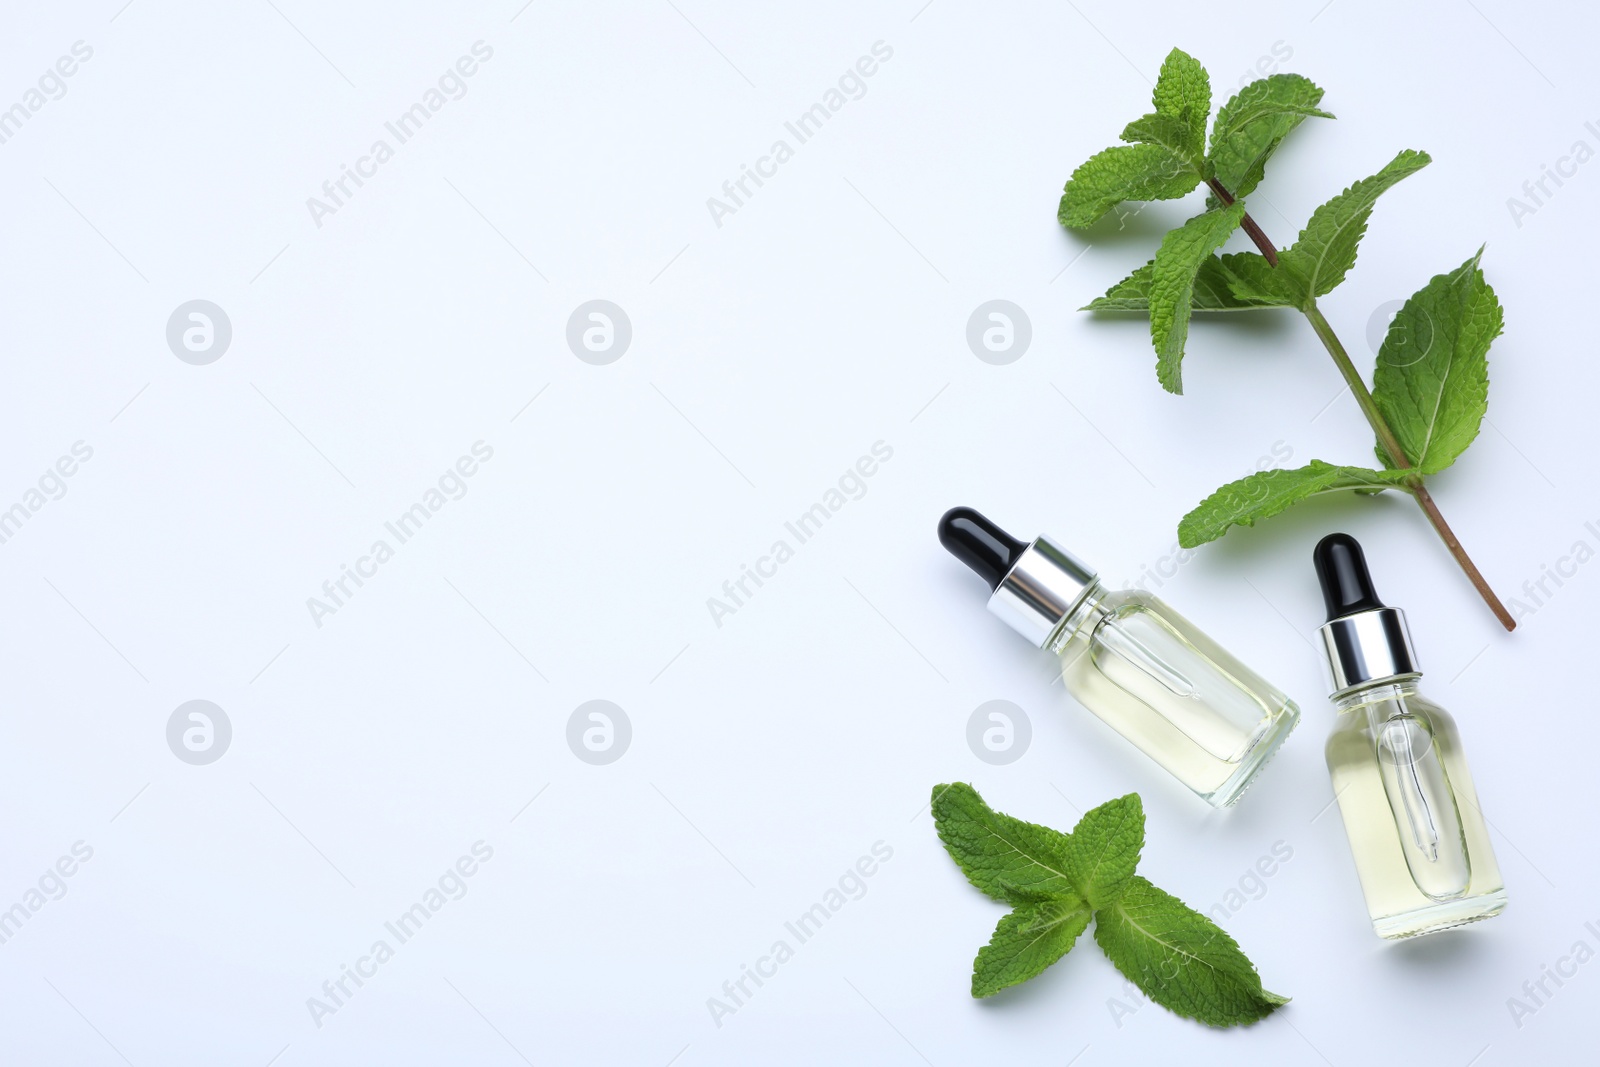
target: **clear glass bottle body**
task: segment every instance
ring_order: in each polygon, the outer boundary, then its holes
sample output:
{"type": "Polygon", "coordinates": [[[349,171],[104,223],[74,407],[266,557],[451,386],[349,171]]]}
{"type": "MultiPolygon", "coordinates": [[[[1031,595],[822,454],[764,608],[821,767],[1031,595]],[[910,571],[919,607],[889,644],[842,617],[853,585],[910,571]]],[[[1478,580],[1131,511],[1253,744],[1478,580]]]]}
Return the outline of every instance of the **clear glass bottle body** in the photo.
{"type": "Polygon", "coordinates": [[[1334,699],[1338,717],[1325,749],[1330,775],[1375,931],[1386,939],[1406,938],[1490,917],[1505,909],[1507,897],[1454,721],[1444,710],[1419,695],[1415,675],[1361,687],[1334,699]]]}
{"type": "Polygon", "coordinates": [[[1233,804],[1299,720],[1299,710],[1287,696],[1256,674],[1158,598],[1138,590],[1108,591],[1096,582],[1045,647],[1061,658],[1063,682],[1077,700],[1211,804],[1221,808],[1233,804]]]}

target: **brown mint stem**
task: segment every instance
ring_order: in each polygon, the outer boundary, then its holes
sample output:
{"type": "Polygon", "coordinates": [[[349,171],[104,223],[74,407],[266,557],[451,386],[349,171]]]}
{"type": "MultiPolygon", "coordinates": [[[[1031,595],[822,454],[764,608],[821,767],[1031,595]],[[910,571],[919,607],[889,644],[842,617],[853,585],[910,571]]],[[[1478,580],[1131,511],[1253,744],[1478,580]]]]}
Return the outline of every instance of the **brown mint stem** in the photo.
{"type": "MultiPolygon", "coordinates": [[[[1247,212],[1242,217],[1241,226],[1251,238],[1270,265],[1276,267],[1278,263],[1278,256],[1275,247],[1252,217],[1247,212]]],[[[1226,206],[1231,206],[1236,200],[1215,178],[1207,179],[1207,184],[1220,201],[1226,206]]]]}
{"type": "MultiPolygon", "coordinates": [[[[1413,466],[1346,351],[1312,297],[1301,309],[1336,365],[1383,448],[1396,468],[1408,469],[1413,466]]],[[[1506,630],[1514,631],[1516,622],[1467,553],[1444,518],[1424,484],[1421,473],[1410,478],[1407,486],[1430,523],[1469,580],[1506,630]]],[[[1250,215],[1245,213],[1240,224],[1272,267],[1279,265],[1276,249],[1250,215]]],[[[1232,205],[1236,200],[1214,177],[1206,183],[1224,205],[1232,205]]]]}

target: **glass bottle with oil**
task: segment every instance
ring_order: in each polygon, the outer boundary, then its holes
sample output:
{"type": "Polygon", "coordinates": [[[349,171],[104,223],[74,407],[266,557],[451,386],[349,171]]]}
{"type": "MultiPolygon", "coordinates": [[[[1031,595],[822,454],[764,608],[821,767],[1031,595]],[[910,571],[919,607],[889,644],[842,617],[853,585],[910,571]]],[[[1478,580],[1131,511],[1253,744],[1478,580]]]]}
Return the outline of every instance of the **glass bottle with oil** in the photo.
{"type": "Polygon", "coordinates": [[[1411,937],[1491,917],[1502,912],[1508,900],[1453,718],[1418,692],[1419,670],[1403,612],[1378,600],[1358,541],[1338,532],[1323,539],[1313,552],[1329,619],[1319,630],[1328,664],[1337,720],[1325,751],[1332,782],[1375,931],[1387,940],[1411,937]]]}
{"type": "Polygon", "coordinates": [[[1300,712],[1294,703],[1155,596],[1136,590],[1108,591],[1084,563],[1046,536],[1022,543],[970,508],[954,508],[941,518],[938,535],[945,547],[987,581],[992,591],[987,606],[1031,642],[1060,658],[1065,687],[1078,701],[1208,802],[1220,808],[1233,804],[1298,722],[1300,712]]]}

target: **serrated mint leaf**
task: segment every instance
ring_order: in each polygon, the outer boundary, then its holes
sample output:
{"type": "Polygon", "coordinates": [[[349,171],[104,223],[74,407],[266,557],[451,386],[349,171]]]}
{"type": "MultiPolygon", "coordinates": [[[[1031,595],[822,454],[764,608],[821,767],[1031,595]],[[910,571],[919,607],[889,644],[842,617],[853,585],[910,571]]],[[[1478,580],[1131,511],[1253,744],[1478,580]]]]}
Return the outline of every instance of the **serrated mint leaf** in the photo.
{"type": "Polygon", "coordinates": [[[1138,794],[1129,794],[1099,806],[1085,814],[1071,833],[1071,845],[1067,853],[1068,871],[1080,896],[1093,908],[1099,909],[1112,904],[1122,892],[1135,872],[1144,842],[1144,814],[1138,794]]]}
{"type": "Polygon", "coordinates": [[[1181,393],[1181,363],[1187,336],[1196,279],[1200,267],[1238,226],[1244,212],[1243,203],[1197,216],[1166,234],[1153,262],[1149,298],[1152,340],[1158,356],[1157,375],[1162,385],[1170,392],[1181,393]]]}
{"type": "Polygon", "coordinates": [[[1096,911],[1095,940],[1119,971],[1155,1002],[1181,1016],[1219,1027],[1254,1023],[1288,1001],[1263,989],[1259,975],[1233,939],[1208,918],[1136,875],[1113,906],[1096,911]]]}
{"type": "MultiPolygon", "coordinates": [[[[1503,314],[1497,298],[1479,268],[1482,249],[1453,272],[1436,276],[1406,302],[1393,320],[1378,355],[1372,396],[1412,465],[1430,475],[1449,466],[1475,439],[1487,408],[1487,350],[1503,329],[1503,314]]],[[[1387,466],[1394,466],[1380,445],[1379,456],[1387,466]]]]}
{"type": "Polygon", "coordinates": [[[1330,464],[1314,459],[1308,466],[1296,469],[1260,471],[1219,488],[1181,519],[1178,530],[1181,547],[1192,548],[1223,536],[1231,526],[1252,526],[1257,520],[1281,513],[1294,504],[1324,492],[1352,489],[1377,490],[1402,486],[1409,474],[1403,471],[1387,470],[1382,471],[1330,464]]]}
{"type": "Polygon", "coordinates": [[[1316,107],[1324,92],[1308,79],[1296,74],[1276,74],[1246,85],[1219,112],[1212,131],[1208,159],[1213,168],[1213,177],[1237,199],[1242,199],[1258,185],[1263,176],[1265,163],[1286,136],[1306,117],[1334,118],[1316,107]]]}
{"type": "Polygon", "coordinates": [[[1171,117],[1181,121],[1186,129],[1185,144],[1187,157],[1198,159],[1203,155],[1207,125],[1210,117],[1211,97],[1208,73],[1199,62],[1179,49],[1173,48],[1163,63],[1153,93],[1153,102],[1157,114],[1171,117]]]}
{"type": "Polygon", "coordinates": [[[997,888],[1007,901],[1014,903],[1039,903],[1059,899],[1059,890],[1055,892],[1035,886],[1025,886],[1014,883],[1005,878],[997,879],[997,888]]]}
{"type": "Polygon", "coordinates": [[[1105,295],[1094,299],[1079,311],[1149,311],[1149,294],[1153,265],[1151,261],[1108,289],[1105,295]]]}
{"type": "MultiPolygon", "coordinates": [[[[1295,305],[1292,298],[1264,292],[1248,278],[1236,272],[1231,261],[1248,255],[1239,253],[1239,257],[1213,255],[1204,260],[1196,274],[1191,300],[1191,312],[1218,312],[1256,310],[1295,305]]],[[[1153,273],[1153,260],[1137,270],[1080,310],[1093,311],[1148,311],[1150,287],[1153,273]]],[[[1259,255],[1253,255],[1268,270],[1272,270],[1259,255]]]]}
{"type": "Polygon", "coordinates": [[[1228,253],[1219,257],[1231,291],[1237,300],[1252,302],[1256,306],[1280,306],[1299,307],[1305,300],[1294,278],[1270,264],[1260,252],[1228,253]]]}
{"type": "Polygon", "coordinates": [[[1143,116],[1128,125],[1121,134],[1121,139],[1127,142],[1158,145],[1168,149],[1200,173],[1203,158],[1195,142],[1193,128],[1183,119],[1175,116],[1156,113],[1143,116]]]}
{"type": "Polygon", "coordinates": [[[1358,246],[1377,198],[1398,182],[1426,166],[1432,160],[1424,151],[1404,150],[1375,175],[1357,182],[1316,209],[1294,245],[1280,254],[1277,270],[1287,273],[1308,300],[1326,294],[1342,282],[1345,275],[1355,264],[1358,246]]]}
{"type": "Polygon", "coordinates": [[[995,899],[1020,904],[1039,901],[1041,894],[1055,896],[1073,892],[1073,882],[1066,872],[1069,841],[1067,834],[992,811],[970,784],[957,783],[933,788],[932,809],[938,834],[946,849],[973,885],[995,899]]]}
{"type": "Polygon", "coordinates": [[[1058,898],[1020,905],[1000,920],[988,944],[981,948],[974,961],[971,988],[972,997],[983,998],[1036,976],[1068,952],[1087,926],[1092,916],[1091,909],[1073,894],[1058,898]]]}
{"type": "Polygon", "coordinates": [[[1066,184],[1058,210],[1058,221],[1066,227],[1079,228],[1088,227],[1121,201],[1166,200],[1184,196],[1198,185],[1200,178],[1194,166],[1164,147],[1152,144],[1115,145],[1091,157],[1074,172],[1066,184]]]}

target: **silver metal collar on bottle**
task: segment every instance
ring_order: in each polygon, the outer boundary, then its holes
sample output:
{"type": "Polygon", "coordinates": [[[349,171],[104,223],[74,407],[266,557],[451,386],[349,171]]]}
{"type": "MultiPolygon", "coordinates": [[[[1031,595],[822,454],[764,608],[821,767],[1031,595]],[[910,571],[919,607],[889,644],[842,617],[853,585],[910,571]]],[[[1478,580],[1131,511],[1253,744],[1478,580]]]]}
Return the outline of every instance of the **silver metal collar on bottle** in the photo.
{"type": "Polygon", "coordinates": [[[1024,551],[991,595],[987,605],[990,610],[1037,647],[1044,647],[1061,622],[1069,615],[1096,581],[1096,573],[1075,556],[1049,539],[1041,536],[1024,551]]]}
{"type": "Polygon", "coordinates": [[[1420,675],[1404,612],[1391,606],[1356,613],[1329,621],[1319,628],[1327,661],[1332,695],[1356,686],[1396,677],[1420,675]]]}

